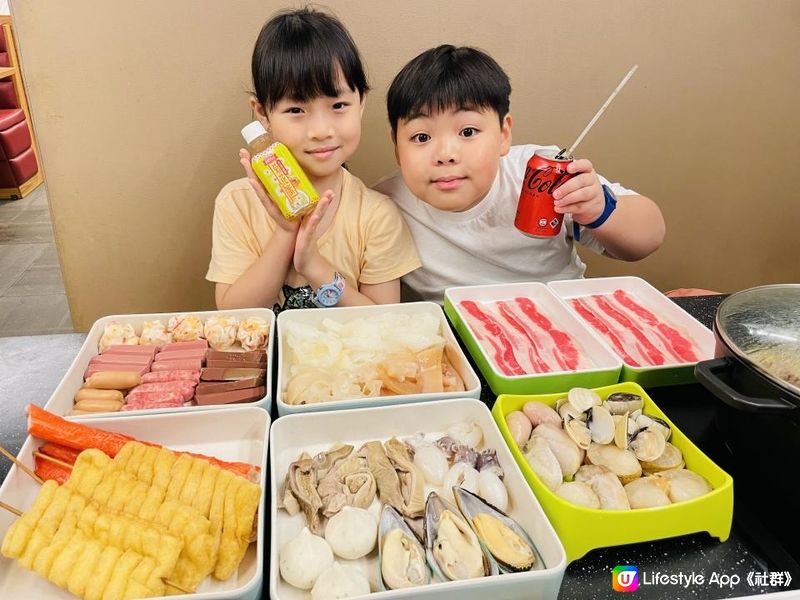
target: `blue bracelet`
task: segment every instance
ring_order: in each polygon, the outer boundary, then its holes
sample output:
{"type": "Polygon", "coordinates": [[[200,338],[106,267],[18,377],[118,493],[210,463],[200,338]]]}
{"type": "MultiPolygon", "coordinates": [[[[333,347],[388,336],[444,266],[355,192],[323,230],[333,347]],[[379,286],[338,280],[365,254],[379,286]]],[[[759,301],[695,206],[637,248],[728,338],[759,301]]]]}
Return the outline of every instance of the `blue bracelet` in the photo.
{"type": "MultiPolygon", "coordinates": [[[[584,226],[590,229],[595,229],[604,224],[616,208],[617,204],[617,199],[611,190],[607,185],[603,184],[602,187],[604,194],[604,209],[601,215],[593,222],[585,225],[584,226]]],[[[575,241],[580,241],[580,225],[574,222],[573,223],[573,237],[575,241]]]]}

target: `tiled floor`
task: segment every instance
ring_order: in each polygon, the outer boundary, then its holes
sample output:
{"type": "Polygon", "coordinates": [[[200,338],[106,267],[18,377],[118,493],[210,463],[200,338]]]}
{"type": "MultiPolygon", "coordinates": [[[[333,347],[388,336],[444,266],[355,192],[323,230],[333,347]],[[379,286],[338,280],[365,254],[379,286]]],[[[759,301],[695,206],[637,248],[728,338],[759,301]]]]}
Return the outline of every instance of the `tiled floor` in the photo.
{"type": "Polygon", "coordinates": [[[7,336],[62,333],[73,331],[53,236],[45,188],[42,184],[24,199],[11,201],[0,200],[0,337],[7,336]]]}

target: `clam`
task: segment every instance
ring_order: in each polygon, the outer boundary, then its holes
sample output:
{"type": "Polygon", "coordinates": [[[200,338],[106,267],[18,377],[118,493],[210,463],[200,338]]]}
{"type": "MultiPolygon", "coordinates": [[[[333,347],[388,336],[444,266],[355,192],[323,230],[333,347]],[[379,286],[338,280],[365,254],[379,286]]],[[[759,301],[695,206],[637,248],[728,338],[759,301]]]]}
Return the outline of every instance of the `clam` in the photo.
{"type": "Polygon", "coordinates": [[[503,572],[518,572],[543,568],[543,562],[537,552],[533,542],[525,531],[518,523],[503,512],[494,508],[475,495],[463,489],[457,488],[453,490],[458,508],[465,517],[483,546],[497,562],[503,572]]]}
{"type": "Polygon", "coordinates": [[[641,464],[642,468],[646,473],[651,474],[683,467],[684,463],[682,454],[680,450],[670,443],[666,441],[663,453],[653,461],[643,461],[641,464]]]}
{"type": "Polygon", "coordinates": [[[672,502],[680,502],[692,499],[703,495],[711,491],[712,488],[707,480],[698,474],[686,469],[675,469],[663,471],[653,476],[669,482],[669,489],[668,493],[672,502]]]}
{"type": "Polygon", "coordinates": [[[657,417],[644,414],[636,416],[636,422],[639,428],[646,428],[660,433],[664,437],[665,441],[669,441],[671,434],[671,428],[667,422],[657,417]]]}
{"type": "MultiPolygon", "coordinates": [[[[497,565],[484,552],[476,535],[457,509],[443,499],[435,492],[431,492],[427,498],[425,510],[425,545],[427,558],[435,573],[444,580],[460,580],[486,576],[497,573],[497,565]]],[[[454,491],[461,488],[454,487],[454,491]]]]}
{"type": "Polygon", "coordinates": [[[614,442],[617,447],[624,450],[628,448],[629,441],[630,421],[627,414],[621,415],[613,415],[612,419],[613,419],[615,425],[614,442]]]}
{"type": "Polygon", "coordinates": [[[445,581],[451,581],[494,575],[498,572],[496,563],[485,554],[477,537],[456,507],[444,500],[435,492],[431,492],[425,504],[425,551],[428,561],[435,573],[445,581]]]}
{"type": "Polygon", "coordinates": [[[537,435],[533,435],[523,449],[525,459],[536,474],[540,477],[542,481],[550,490],[554,491],[560,486],[563,481],[563,472],[558,460],[552,451],[546,439],[537,435]]]}
{"type": "Polygon", "coordinates": [[[653,476],[649,476],[634,480],[624,486],[631,508],[635,509],[640,508],[650,508],[672,504],[668,494],[669,484],[664,480],[653,476]]]}
{"type": "Polygon", "coordinates": [[[566,399],[561,399],[556,404],[556,409],[562,421],[570,418],[582,421],[586,421],[587,415],[575,407],[566,399]]]}
{"type": "Polygon", "coordinates": [[[587,452],[587,460],[592,464],[605,466],[617,476],[622,484],[627,483],[641,476],[642,470],[640,463],[632,451],[620,449],[614,444],[601,445],[592,443],[587,452]]]}
{"type": "Polygon", "coordinates": [[[417,537],[404,520],[398,511],[389,505],[384,505],[381,515],[379,527],[379,548],[378,561],[380,573],[379,581],[381,585],[381,590],[409,588],[424,585],[430,582],[431,575],[426,560],[425,549],[417,537]]]}
{"type": "Polygon", "coordinates": [[[657,460],[665,450],[666,442],[661,432],[648,428],[639,431],[630,441],[630,448],[634,453],[637,459],[644,462],[651,462],[657,460]]]}
{"type": "Polygon", "coordinates": [[[615,424],[611,413],[605,408],[601,406],[595,406],[590,409],[588,420],[588,427],[591,434],[591,440],[596,443],[601,444],[608,444],[614,441],[615,437],[615,424]]]}
{"type": "Polygon", "coordinates": [[[582,450],[587,450],[592,442],[592,437],[590,429],[586,423],[568,416],[564,421],[564,429],[572,441],[582,450]]]}
{"type": "Polygon", "coordinates": [[[622,392],[618,392],[609,395],[603,404],[609,411],[613,415],[622,415],[626,413],[632,413],[643,408],[643,401],[642,397],[636,394],[622,392]]]}
{"type": "Polygon", "coordinates": [[[567,397],[568,402],[577,410],[580,412],[586,412],[594,406],[598,406],[602,404],[602,400],[597,393],[590,389],[578,387],[575,387],[569,390],[567,397]]]}
{"type": "Polygon", "coordinates": [[[597,496],[592,489],[591,486],[586,483],[578,481],[564,482],[556,491],[556,494],[563,499],[574,504],[587,508],[600,509],[600,502],[597,496]]]}

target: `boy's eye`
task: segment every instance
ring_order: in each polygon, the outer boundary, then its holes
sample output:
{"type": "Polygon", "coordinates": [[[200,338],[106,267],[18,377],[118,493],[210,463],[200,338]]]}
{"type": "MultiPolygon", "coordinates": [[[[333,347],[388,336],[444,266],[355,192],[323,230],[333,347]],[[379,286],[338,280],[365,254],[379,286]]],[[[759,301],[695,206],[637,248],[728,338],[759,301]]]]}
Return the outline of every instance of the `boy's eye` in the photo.
{"type": "Polygon", "coordinates": [[[424,143],[430,140],[430,136],[428,134],[424,133],[419,133],[417,134],[416,134],[411,137],[411,141],[414,141],[420,143],[424,143]]]}
{"type": "Polygon", "coordinates": [[[334,110],[339,110],[345,108],[350,104],[346,102],[335,102],[333,106],[334,110]]]}
{"type": "Polygon", "coordinates": [[[472,137],[478,133],[478,129],[477,129],[473,127],[466,127],[461,131],[461,135],[465,137],[472,137]]]}

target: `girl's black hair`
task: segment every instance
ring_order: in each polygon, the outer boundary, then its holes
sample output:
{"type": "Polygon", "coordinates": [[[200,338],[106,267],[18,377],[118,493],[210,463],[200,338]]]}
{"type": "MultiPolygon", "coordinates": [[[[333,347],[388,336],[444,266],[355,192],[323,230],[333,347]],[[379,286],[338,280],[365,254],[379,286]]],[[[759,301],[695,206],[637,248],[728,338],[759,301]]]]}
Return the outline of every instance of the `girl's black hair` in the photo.
{"type": "Polygon", "coordinates": [[[442,45],[423,52],[408,63],[394,78],[387,93],[387,109],[393,136],[400,119],[411,119],[426,113],[443,111],[453,107],[460,109],[492,109],[498,114],[501,124],[509,109],[511,88],[508,76],[494,59],[482,51],[471,47],[456,47],[452,45],[442,45]]]}
{"type": "Polygon", "coordinates": [[[252,57],[252,74],[256,97],[261,105],[270,111],[283,97],[302,102],[322,96],[336,97],[340,91],[337,87],[339,67],[346,83],[352,91],[358,91],[361,99],[369,89],[360,55],[353,40],[341,22],[334,16],[308,8],[281,12],[269,20],[262,29],[256,41],[252,57]]]}

